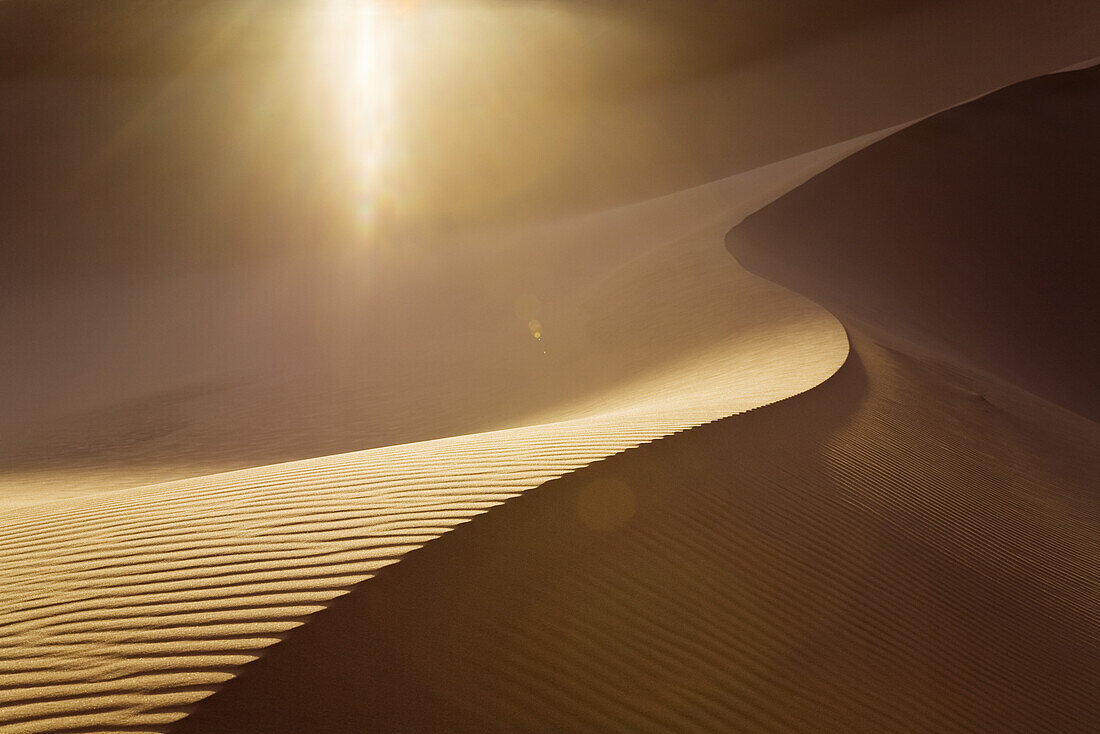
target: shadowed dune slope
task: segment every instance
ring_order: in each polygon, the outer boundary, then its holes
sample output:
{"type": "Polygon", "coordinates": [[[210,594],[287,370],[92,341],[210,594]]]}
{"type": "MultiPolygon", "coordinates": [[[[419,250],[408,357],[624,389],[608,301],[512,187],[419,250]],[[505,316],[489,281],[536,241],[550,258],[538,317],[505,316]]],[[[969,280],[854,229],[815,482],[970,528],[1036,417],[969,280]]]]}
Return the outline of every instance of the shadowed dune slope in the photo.
{"type": "Polygon", "coordinates": [[[864,149],[755,214],[731,232],[727,245],[745,267],[805,294],[844,317],[855,318],[918,347],[999,375],[1095,420],[1100,418],[1100,252],[1098,248],[1100,173],[1100,65],[1088,69],[1029,80],[927,119],[864,149]]]}
{"type": "Polygon", "coordinates": [[[1094,491],[1100,430],[1086,421],[1015,392],[1017,401],[997,404],[973,397],[982,384],[970,375],[901,355],[860,339],[842,371],[809,393],[627,452],[546,484],[410,554],[293,633],[183,721],[177,732],[540,731],[1095,731],[1100,715],[1095,692],[1100,683],[1100,505],[1094,491]]]}

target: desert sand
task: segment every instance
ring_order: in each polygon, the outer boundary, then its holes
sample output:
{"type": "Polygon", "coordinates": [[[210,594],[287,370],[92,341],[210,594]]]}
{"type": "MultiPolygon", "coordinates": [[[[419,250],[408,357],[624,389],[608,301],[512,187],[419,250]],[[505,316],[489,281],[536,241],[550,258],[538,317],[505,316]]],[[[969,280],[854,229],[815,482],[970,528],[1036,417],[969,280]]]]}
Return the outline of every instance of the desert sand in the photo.
{"type": "MultiPolygon", "coordinates": [[[[1099,425],[1015,385],[1019,368],[1045,357],[1055,370],[1063,356],[1047,344],[1059,339],[1095,345],[1095,300],[1079,289],[1057,296],[1083,307],[1063,309],[1066,334],[1016,334],[1034,350],[1018,348],[977,370],[953,336],[970,327],[973,345],[1001,335],[986,313],[967,323],[950,310],[919,309],[922,331],[910,325],[913,296],[953,303],[983,287],[977,303],[997,313],[1002,288],[1024,305],[1040,298],[1014,268],[1034,264],[972,228],[967,244],[999,263],[914,283],[875,271],[881,250],[845,249],[855,238],[825,238],[852,221],[877,229],[876,243],[895,259],[922,243],[892,239],[865,219],[870,197],[891,185],[913,192],[898,151],[919,139],[918,171],[970,158],[942,139],[944,126],[1003,125],[1030,133],[1029,140],[1012,139],[1013,166],[999,175],[1032,183],[1053,164],[1070,198],[1056,214],[1086,222],[1095,212],[1073,189],[1096,190],[1097,172],[1088,168],[1072,181],[1046,146],[1057,130],[1059,146],[1087,156],[1096,119],[1096,69],[1031,81],[916,124],[853,155],[733,228],[727,237],[734,255],[769,277],[806,287],[850,321],[851,351],[836,375],[801,395],[640,447],[566,475],[457,529],[389,568],[290,637],[185,721],[180,731],[416,730],[421,731],[1092,731],[1099,721],[1100,566],[1099,425]],[[846,299],[860,275],[883,286],[860,289],[862,312],[846,299]],[[583,522],[598,496],[606,526],[583,522]],[[813,260],[815,230],[832,257],[813,260]]],[[[1049,186],[1025,186],[1005,215],[1033,222],[1026,208],[1048,201],[1049,186]]],[[[1080,250],[1053,230],[1039,252],[1058,264],[1080,250]]],[[[927,213],[937,195],[952,203],[966,185],[955,171],[955,187],[921,184],[927,213]]],[[[970,187],[983,193],[991,171],[969,169],[970,187]]],[[[925,238],[933,263],[953,268],[951,259],[925,238]]],[[[972,134],[962,144],[985,144],[972,134]]]]}
{"type": "MultiPolygon", "coordinates": [[[[592,81],[591,99],[565,101],[558,117],[536,104],[494,134],[502,151],[488,168],[423,166],[416,219],[364,236],[321,201],[289,203],[288,170],[338,159],[336,151],[303,145],[302,119],[286,118],[267,132],[284,152],[237,178],[231,169],[256,151],[224,145],[222,125],[245,107],[221,108],[272,49],[244,47],[227,76],[204,69],[164,96],[156,78],[118,78],[119,59],[79,76],[80,56],[8,52],[3,105],[13,122],[0,154],[29,178],[5,181],[4,222],[27,243],[6,259],[0,315],[5,408],[0,430],[0,731],[15,732],[704,731],[1095,731],[1100,724],[1100,427],[1096,423],[1095,195],[1100,82],[1094,68],[1020,82],[1097,56],[1093,7],[1068,1],[1057,14],[978,3],[900,3],[888,12],[848,3],[851,20],[800,26],[778,10],[755,16],[756,41],[733,53],[695,4],[651,10],[675,28],[668,67],[592,81]],[[50,149],[35,142],[40,120],[98,99],[89,118],[58,117],[50,149]],[[931,48],[921,83],[898,84],[913,47],[931,48]],[[101,151],[101,133],[140,107],[144,122],[101,151]],[[550,171],[531,144],[571,138],[550,171]],[[88,179],[75,188],[62,173],[75,159],[88,179]],[[695,36],[709,52],[675,62],[695,36]],[[1028,54],[997,51],[1008,40],[1028,40],[1028,54]],[[215,186],[224,200],[188,198],[215,186]],[[441,180],[463,196],[437,198],[441,180]]],[[[416,129],[436,146],[459,134],[429,119],[416,129]]],[[[484,140],[474,134],[466,162],[482,160],[484,140]]]]}

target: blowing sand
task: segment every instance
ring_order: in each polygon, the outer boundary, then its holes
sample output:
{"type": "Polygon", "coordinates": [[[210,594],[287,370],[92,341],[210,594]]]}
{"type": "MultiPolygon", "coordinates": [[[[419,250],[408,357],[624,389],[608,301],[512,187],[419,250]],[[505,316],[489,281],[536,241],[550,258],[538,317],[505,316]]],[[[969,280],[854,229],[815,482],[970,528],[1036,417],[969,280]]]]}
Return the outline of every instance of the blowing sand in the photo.
{"type": "MultiPolygon", "coordinates": [[[[0,730],[7,732],[705,731],[1095,731],[1100,725],[1100,497],[1100,429],[1091,419],[1087,361],[1065,369],[1067,344],[1096,342],[1087,317],[1098,309],[1082,295],[1054,340],[1037,324],[1006,316],[1005,303],[1045,302],[1026,277],[1029,260],[1001,259],[993,228],[939,241],[911,234],[934,195],[959,196],[900,165],[898,148],[957,180],[959,151],[944,142],[943,125],[987,131],[1062,109],[1084,88],[1096,99],[1096,72],[1036,80],[922,122],[819,148],[839,130],[899,123],[1023,75],[1015,62],[992,62],[935,89],[888,99],[850,116],[772,142],[819,149],[635,204],[517,224],[392,251],[293,254],[211,271],[175,271],[150,279],[64,278],[3,302],[5,342],[35,344],[23,361],[4,362],[15,406],[5,418],[0,520],[0,730]],[[873,257],[921,259],[919,279],[894,278],[873,257]],[[866,199],[869,191],[906,202],[907,184],[922,195],[913,212],[866,199]],[[949,252],[966,244],[978,270],[959,269],[949,252]]],[[[986,168],[970,166],[970,192],[993,174],[1034,180],[1054,153],[1026,148],[1044,136],[1038,119],[986,168]]],[[[840,49],[881,48],[907,28],[918,38],[940,18],[932,11],[894,20],[819,51],[826,67],[851,68],[840,49]]],[[[722,81],[694,84],[662,99],[683,115],[722,81]]],[[[1061,141],[1086,141],[1096,122],[1084,114],[1059,119],[1061,141]]],[[[784,60],[756,75],[731,75],[727,93],[788,74],[784,60]]],[[[1029,75],[1083,56],[1068,40],[1068,52],[1045,46],[1029,75]]],[[[972,213],[996,221],[1003,201],[969,197],[972,213]]],[[[1043,230],[1048,257],[1075,245],[1043,230]]],[[[671,190],[686,174],[664,172],[647,184],[671,190]]]]}

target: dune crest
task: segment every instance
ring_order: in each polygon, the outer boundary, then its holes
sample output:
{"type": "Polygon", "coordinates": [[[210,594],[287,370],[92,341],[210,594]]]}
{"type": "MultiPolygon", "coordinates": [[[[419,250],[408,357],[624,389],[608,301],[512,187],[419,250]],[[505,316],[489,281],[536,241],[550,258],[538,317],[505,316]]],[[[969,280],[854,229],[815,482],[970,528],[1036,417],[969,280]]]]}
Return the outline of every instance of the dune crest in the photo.
{"type": "Polygon", "coordinates": [[[848,361],[832,379],[801,395],[661,440],[584,467],[486,513],[388,567],[292,634],[179,723],[179,734],[395,731],[898,731],[1090,732],[1098,719],[1100,591],[1096,564],[1100,509],[1094,494],[1096,427],[1041,402],[1006,414],[970,396],[981,380],[912,359],[857,337],[848,361]],[[587,526],[579,513],[587,493],[609,484],[629,487],[637,500],[628,519],[612,529],[587,526]]]}
{"type": "Polygon", "coordinates": [[[848,340],[838,322],[813,304],[737,270],[721,248],[722,233],[740,216],[877,136],[870,136],[697,189],[603,215],[570,226],[634,230],[650,217],[672,229],[635,264],[639,270],[684,279],[699,288],[654,300],[645,280],[629,269],[617,306],[634,319],[696,325],[709,333],[708,345],[613,389],[565,402],[553,412],[558,421],[394,446],[10,508],[0,515],[0,571],[6,579],[0,616],[0,670],[8,687],[0,695],[0,723],[6,732],[160,728],[181,717],[267,647],[355,585],[429,541],[510,498],[599,459],[679,431],[770,403],[822,383],[844,362],[848,340]],[[742,307],[729,317],[726,287],[739,287],[742,307]],[[725,338],[713,338],[714,326],[737,325],[725,338]]]}

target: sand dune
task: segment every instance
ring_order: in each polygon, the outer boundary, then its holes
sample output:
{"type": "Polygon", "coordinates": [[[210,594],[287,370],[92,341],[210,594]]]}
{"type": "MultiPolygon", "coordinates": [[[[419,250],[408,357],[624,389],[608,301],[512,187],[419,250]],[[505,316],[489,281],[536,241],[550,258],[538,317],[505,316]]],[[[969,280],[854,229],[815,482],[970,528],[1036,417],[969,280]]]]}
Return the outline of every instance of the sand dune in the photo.
{"type": "MultiPolygon", "coordinates": [[[[7,732],[644,730],[659,731],[1095,731],[1100,628],[1096,424],[1024,390],[1033,390],[1086,414],[1085,404],[1040,388],[1086,378],[1090,363],[1060,369],[1088,324],[1067,323],[1059,343],[1026,319],[992,324],[1015,340],[994,358],[972,349],[990,314],[926,310],[912,280],[867,289],[868,301],[852,308],[841,298],[854,280],[880,277],[830,224],[881,216],[874,233],[906,232],[911,222],[862,198],[857,183],[895,168],[890,146],[908,144],[952,172],[960,157],[933,130],[955,116],[983,132],[1001,96],[922,123],[805,183],[810,177],[895,129],[820,146],[927,114],[971,95],[1094,54],[1090,3],[1065,2],[1064,14],[994,3],[898,3],[899,9],[804,36],[788,10],[769,11],[776,34],[687,70],[690,83],[635,79],[629,99],[567,101],[559,118],[537,104],[498,128],[442,113],[415,130],[427,143],[422,229],[396,227],[377,242],[357,234],[324,197],[300,200],[303,163],[326,171],[341,154],[319,144],[286,78],[260,63],[177,80],[58,73],[50,64],[3,82],[12,122],[0,152],[26,179],[6,182],[0,216],[21,245],[4,264],[0,327],[5,402],[0,437],[0,730],[7,732]],[[727,239],[747,266],[836,308],[846,324],[802,296],[743,270],[721,246],[731,226],[765,206],[727,239]],[[935,50],[920,80],[900,73],[922,43],[935,50]],[[1032,39],[1030,56],[992,52],[1007,40],[1032,39]],[[838,269],[815,263],[813,247],[836,248],[838,269]],[[48,119],[55,146],[26,145],[48,119]],[[430,156],[464,138],[464,157],[430,156]]],[[[898,239],[883,245],[885,253],[921,252],[946,304],[958,279],[944,243],[898,239]]],[[[1008,282],[1019,305],[1045,302],[1008,266],[969,274],[993,308],[1008,282]]],[[[1025,88],[1024,117],[1066,102],[1049,79],[1025,88]]],[[[546,91],[547,80],[504,77],[501,88],[546,91]]],[[[971,198],[971,213],[989,213],[990,202],[971,198]]],[[[997,241],[978,250],[995,261],[997,241]]]]}
{"type": "MultiPolygon", "coordinates": [[[[898,347],[913,334],[892,301],[914,286],[901,282],[868,292],[863,305],[880,318],[875,337],[854,333],[852,352],[837,375],[805,394],[625,452],[547,483],[410,554],[297,630],[203,705],[177,729],[184,732],[421,731],[1094,731],[1100,722],[1100,533],[1100,497],[1096,496],[1100,426],[991,375],[898,347]]],[[[831,293],[845,292],[829,270],[764,251],[791,228],[805,238],[804,220],[839,218],[866,212],[845,171],[891,168],[889,138],[797,189],[730,233],[737,253],[831,293]]],[[[1081,79],[1045,78],[951,112],[955,120],[1020,115],[1012,101],[1056,100],[1081,79]]],[[[928,310],[923,346],[959,327],[953,314],[928,310]]],[[[925,143],[921,152],[946,167],[960,160],[952,148],[925,143]]],[[[942,124],[933,118],[902,134],[912,139],[942,124]]],[[[1028,361],[1027,352],[1006,355],[1000,371],[1011,377],[1012,360],[1028,361]]],[[[1056,258],[1059,244],[1050,238],[1036,248],[1056,258]]],[[[1086,136],[1093,126],[1083,118],[1072,129],[1086,136]]],[[[1035,295],[1019,287],[1012,294],[1026,303],[1035,295]]],[[[884,237],[877,244],[895,253],[899,246],[884,237]]]]}
{"type": "Polygon", "coordinates": [[[1100,715],[1094,692],[1100,681],[1100,588],[1096,562],[1100,510],[1095,492],[1097,427],[1044,404],[1008,411],[972,397],[981,380],[856,339],[853,356],[833,379],[801,396],[628,451],[535,489],[410,554],[298,629],[184,720],[181,732],[526,731],[1093,731],[1100,715]],[[614,519],[618,487],[627,487],[636,504],[621,525],[586,526],[580,511],[594,492],[614,519]]]}
{"type": "Polygon", "coordinates": [[[93,287],[75,295],[63,291],[9,306],[7,339],[31,345],[39,328],[49,335],[21,356],[13,381],[26,387],[27,407],[14,407],[0,452],[6,470],[0,478],[0,504],[12,505],[340,452],[630,410],[687,409],[706,401],[703,389],[747,398],[746,408],[783,397],[813,384],[799,373],[823,378],[842,361],[847,342],[833,318],[810,303],[737,268],[719,246],[724,232],[740,218],[876,136],[872,135],[691,190],[600,213],[508,230],[410,265],[366,253],[303,277],[287,270],[267,279],[250,273],[154,282],[137,293],[93,287]],[[29,416],[43,388],[57,383],[91,394],[97,381],[133,391],[133,382],[179,380],[189,374],[213,377],[99,408],[33,420],[29,416]],[[86,357],[56,361],[107,330],[89,371],[86,357]],[[195,332],[206,334],[198,358],[188,355],[195,332]],[[146,312],[128,316],[133,302],[150,305],[146,312]],[[130,352],[142,355],[135,365],[118,358],[130,352]],[[535,318],[542,329],[537,340],[529,323],[535,318]]]}
{"type": "Polygon", "coordinates": [[[560,396],[553,422],[376,449],[51,502],[39,486],[29,488],[37,501],[9,509],[1,518],[0,567],[4,579],[0,664],[6,684],[0,718],[5,732],[156,728],[179,718],[265,648],[342,593],[419,546],[511,497],[604,457],[669,434],[769,403],[818,385],[841,365],[848,350],[843,328],[822,309],[734,268],[720,241],[732,220],[809,175],[877,136],[871,136],[687,192],[568,225],[574,231],[628,226],[628,234],[656,218],[666,239],[629,265],[622,287],[611,290],[623,314],[634,310],[659,336],[680,328],[680,358],[591,396],[577,391],[560,396]],[[644,272],[685,283],[673,298],[654,296],[644,272]],[[706,336],[694,349],[682,349],[693,328],[706,336]],[[723,297],[730,284],[743,289],[738,300],[723,297]],[[743,306],[730,316],[721,312],[740,302],[743,306]]]}

